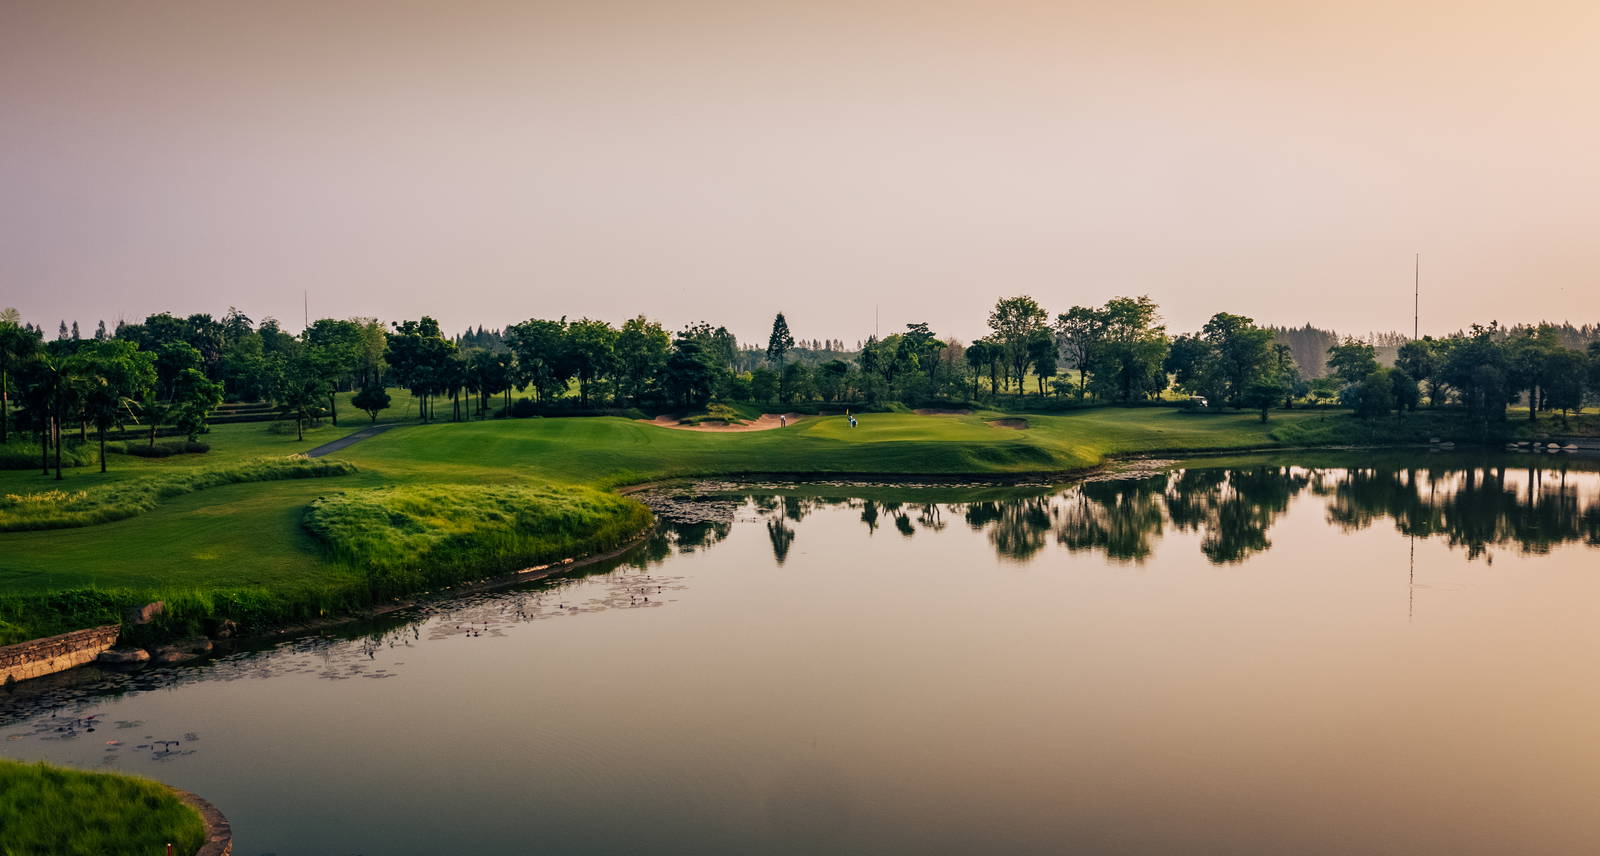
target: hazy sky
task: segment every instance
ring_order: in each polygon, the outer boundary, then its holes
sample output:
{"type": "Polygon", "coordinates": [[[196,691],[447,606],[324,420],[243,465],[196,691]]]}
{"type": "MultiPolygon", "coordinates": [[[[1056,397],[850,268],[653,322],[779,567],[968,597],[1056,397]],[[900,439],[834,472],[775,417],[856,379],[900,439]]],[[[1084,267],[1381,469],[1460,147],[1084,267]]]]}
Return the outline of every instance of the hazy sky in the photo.
{"type": "Polygon", "coordinates": [[[674,327],[702,317],[763,340],[774,310],[786,311],[797,336],[856,339],[871,332],[876,304],[886,332],[916,319],[964,339],[977,334],[995,297],[1029,292],[1054,311],[1120,294],[1152,294],[1175,330],[1193,329],[1215,310],[1355,331],[1410,328],[1412,253],[1423,253],[1423,331],[1444,332],[1477,319],[1600,321],[1600,5],[1592,2],[1148,2],[632,0],[409,2],[405,0],[0,0],[0,300],[37,322],[137,319],[152,311],[221,313],[231,304],[298,329],[304,289],[314,316],[438,317],[448,328],[566,314],[619,320],[641,311],[674,327]]]}

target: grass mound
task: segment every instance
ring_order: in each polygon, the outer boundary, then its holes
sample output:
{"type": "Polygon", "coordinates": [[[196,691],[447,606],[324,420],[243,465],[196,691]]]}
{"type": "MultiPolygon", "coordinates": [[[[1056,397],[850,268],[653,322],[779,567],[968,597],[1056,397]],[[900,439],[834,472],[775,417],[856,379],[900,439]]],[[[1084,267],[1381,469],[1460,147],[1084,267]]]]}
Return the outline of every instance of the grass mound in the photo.
{"type": "Polygon", "coordinates": [[[367,571],[375,594],[392,594],[458,581],[468,574],[489,574],[617,547],[650,523],[649,511],[639,502],[592,488],[510,485],[415,484],[344,493],[315,500],[308,508],[303,523],[339,560],[367,571]]]}
{"type": "Polygon", "coordinates": [[[81,490],[51,490],[0,495],[0,531],[12,531],[71,528],[124,519],[153,509],[164,499],[227,484],[332,476],[355,472],[355,466],[345,462],[292,456],[284,458],[268,458],[194,470],[165,473],[109,483],[81,490]]]}
{"type": "Polygon", "coordinates": [[[204,841],[204,825],[198,812],[165,787],[147,779],[117,774],[84,772],[45,765],[0,760],[0,851],[9,856],[142,856],[166,852],[166,844],[174,844],[174,853],[194,854],[204,841]]]}

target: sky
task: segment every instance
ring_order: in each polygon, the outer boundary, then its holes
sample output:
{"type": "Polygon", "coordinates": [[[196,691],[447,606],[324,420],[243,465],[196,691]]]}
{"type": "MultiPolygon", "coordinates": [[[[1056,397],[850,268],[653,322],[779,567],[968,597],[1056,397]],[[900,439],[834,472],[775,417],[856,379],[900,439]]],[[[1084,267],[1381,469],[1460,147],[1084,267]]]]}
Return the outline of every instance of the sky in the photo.
{"type": "Polygon", "coordinates": [[[778,310],[800,338],[856,339],[918,320],[964,340],[979,335],[995,298],[1029,293],[1053,313],[1120,295],[1153,296],[1174,332],[1195,329],[1216,310],[1353,332],[1411,329],[1414,254],[1421,253],[1422,332],[1445,333],[1479,320],[1600,322],[1600,4],[1585,2],[1246,1],[771,0],[273,0],[0,0],[0,300],[36,323],[136,320],[157,311],[274,316],[298,330],[306,302],[312,317],[438,318],[448,330],[541,317],[655,318],[674,328],[704,318],[762,342],[778,310]]]}

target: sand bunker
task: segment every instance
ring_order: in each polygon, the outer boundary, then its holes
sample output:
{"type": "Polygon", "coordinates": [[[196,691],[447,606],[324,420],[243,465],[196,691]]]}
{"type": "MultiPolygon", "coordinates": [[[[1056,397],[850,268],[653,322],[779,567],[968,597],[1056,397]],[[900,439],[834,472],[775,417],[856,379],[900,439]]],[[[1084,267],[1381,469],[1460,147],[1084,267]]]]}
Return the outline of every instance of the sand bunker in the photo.
{"type": "Polygon", "coordinates": [[[1023,418],[1001,418],[999,419],[988,420],[987,424],[996,427],[1017,430],[1023,430],[1029,428],[1028,420],[1023,418]]]}
{"type": "MultiPolygon", "coordinates": [[[[743,423],[729,423],[718,420],[709,420],[696,424],[685,424],[670,416],[659,416],[652,420],[640,420],[656,426],[681,430],[712,432],[742,432],[772,430],[780,427],[780,414],[763,414],[758,419],[743,423]]],[[[803,414],[790,413],[782,415],[787,419],[788,425],[792,426],[806,418],[803,414]]]]}

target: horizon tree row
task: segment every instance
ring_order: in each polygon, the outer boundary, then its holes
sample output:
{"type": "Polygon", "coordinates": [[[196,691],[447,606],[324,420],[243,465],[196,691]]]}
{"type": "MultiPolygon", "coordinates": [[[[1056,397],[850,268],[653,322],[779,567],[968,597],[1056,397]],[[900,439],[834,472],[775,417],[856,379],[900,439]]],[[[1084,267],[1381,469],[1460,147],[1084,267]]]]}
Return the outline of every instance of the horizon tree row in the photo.
{"type": "Polygon", "coordinates": [[[670,334],[660,323],[639,315],[616,326],[600,319],[531,319],[494,330],[479,327],[449,338],[431,316],[385,325],[374,318],[318,319],[296,336],[268,317],[258,324],[233,307],[224,316],[159,314],[81,339],[63,321],[54,340],[10,310],[0,311],[0,446],[16,431],[37,437],[42,467],[74,426],[82,443],[92,425],[102,446],[110,431],[138,425],[151,449],[162,431],[196,439],[221,401],[270,402],[277,415],[293,419],[299,437],[308,422],[326,417],[338,425],[338,393],[355,392],[352,403],[372,418],[392,405],[387,387],[408,388],[423,420],[435,419],[440,398],[449,401],[451,418],[590,412],[626,407],[701,408],[713,402],[914,404],[1031,398],[1043,405],[1136,404],[1176,391],[1190,401],[1258,411],[1264,421],[1273,407],[1337,402],[1368,417],[1407,412],[1422,405],[1457,408],[1482,421],[1504,419],[1511,404],[1526,403],[1529,415],[1577,412],[1600,387],[1600,342],[1575,347],[1600,328],[1549,325],[1506,327],[1493,323],[1439,338],[1412,340],[1336,338],[1322,330],[1261,327],[1248,317],[1220,311],[1193,333],[1170,336],[1150,297],[1116,297],[1099,306],[1074,306],[1052,317],[1033,297],[998,299],[987,320],[988,334],[965,345],[920,323],[846,351],[842,339],[796,339],[780,311],[764,349],[740,344],[728,328],[698,321],[670,334]],[[1328,345],[1312,373],[1301,371],[1308,345],[1328,345]]]}

